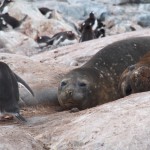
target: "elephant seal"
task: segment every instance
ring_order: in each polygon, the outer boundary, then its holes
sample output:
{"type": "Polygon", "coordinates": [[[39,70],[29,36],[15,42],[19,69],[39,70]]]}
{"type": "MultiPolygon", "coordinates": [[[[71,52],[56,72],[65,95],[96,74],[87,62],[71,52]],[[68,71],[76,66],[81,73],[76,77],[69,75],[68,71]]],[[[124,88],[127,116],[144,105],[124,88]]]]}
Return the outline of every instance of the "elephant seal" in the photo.
{"type": "Polygon", "coordinates": [[[118,89],[118,84],[121,73],[130,65],[134,64],[139,61],[142,56],[150,50],[150,36],[146,37],[138,37],[130,38],[115,42],[107,46],[102,49],[97,53],[86,63],[82,66],[73,70],[66,74],[59,84],[58,87],[58,99],[60,104],[63,109],[71,109],[78,108],[74,110],[80,110],[88,108],[118,99],[120,96],[118,89]]]}
{"type": "Polygon", "coordinates": [[[127,68],[125,70],[122,74],[120,78],[119,84],[119,88],[121,96],[123,97],[131,94],[140,92],[149,91],[150,89],[150,58],[150,54],[149,52],[141,58],[139,62],[134,65],[130,66],[127,68]]]}
{"type": "MultiPolygon", "coordinates": [[[[18,82],[25,86],[30,92],[34,97],[34,94],[31,89],[25,82],[23,79],[22,79],[12,71],[6,63],[2,62],[0,62],[0,110],[3,115],[10,114],[16,117],[19,121],[24,122],[26,122],[25,118],[20,114],[19,109],[18,100],[19,102],[19,95],[18,82]]],[[[1,119],[5,119],[6,118],[2,116],[1,119]]]]}

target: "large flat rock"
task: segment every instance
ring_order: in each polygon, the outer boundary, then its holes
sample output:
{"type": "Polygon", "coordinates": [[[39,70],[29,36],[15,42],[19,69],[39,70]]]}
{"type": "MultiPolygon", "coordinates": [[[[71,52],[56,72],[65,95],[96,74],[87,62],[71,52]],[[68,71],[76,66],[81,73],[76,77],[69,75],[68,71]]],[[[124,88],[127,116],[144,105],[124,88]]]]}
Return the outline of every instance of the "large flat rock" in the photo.
{"type": "Polygon", "coordinates": [[[12,124],[6,125],[1,126],[1,141],[4,141],[3,147],[4,146],[9,149],[11,144],[11,149],[16,149],[16,145],[14,143],[16,139],[20,140],[16,142],[17,146],[17,149],[21,148],[23,144],[26,145],[23,149],[45,149],[57,149],[61,150],[78,149],[87,149],[91,150],[95,149],[110,150],[129,150],[134,149],[138,150],[149,149],[150,145],[149,146],[150,140],[149,138],[150,134],[150,120],[148,116],[150,112],[150,92],[134,94],[122,99],[93,108],[78,112],[79,113],[70,113],[67,111],[56,113],[57,112],[45,113],[41,114],[41,108],[39,108],[40,114],[31,117],[31,113],[27,118],[29,124],[23,125],[12,124]],[[31,147],[32,143],[37,146],[34,146],[31,147]],[[39,144],[42,146],[39,148],[39,144]],[[38,140],[38,144],[36,143],[38,140]]]}

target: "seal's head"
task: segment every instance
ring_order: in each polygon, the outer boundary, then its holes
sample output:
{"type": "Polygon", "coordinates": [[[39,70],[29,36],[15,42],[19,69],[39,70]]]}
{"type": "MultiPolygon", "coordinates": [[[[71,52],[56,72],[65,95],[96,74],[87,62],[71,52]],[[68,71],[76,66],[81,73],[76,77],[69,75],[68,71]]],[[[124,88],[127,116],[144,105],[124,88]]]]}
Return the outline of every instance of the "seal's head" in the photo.
{"type": "Polygon", "coordinates": [[[122,97],[127,96],[131,94],[132,94],[132,89],[130,79],[130,77],[132,73],[135,68],[135,65],[131,65],[133,66],[130,66],[127,68],[125,70],[122,74],[119,81],[119,87],[118,85],[119,88],[121,98],[122,97]]]}
{"type": "Polygon", "coordinates": [[[137,93],[147,91],[149,91],[150,87],[150,83],[149,85],[150,79],[150,67],[145,65],[140,66],[136,65],[133,65],[129,67],[122,73],[119,83],[119,89],[121,93],[121,96],[127,96],[133,93],[137,93]]]}
{"type": "Polygon", "coordinates": [[[80,110],[92,107],[97,105],[98,103],[98,91],[97,93],[99,86],[98,87],[99,76],[97,70],[89,68],[84,68],[80,67],[82,68],[75,69],[70,72],[66,75],[65,76],[60,83],[59,87],[58,88],[58,99],[61,106],[65,109],[70,109],[77,108],[80,110]]]}

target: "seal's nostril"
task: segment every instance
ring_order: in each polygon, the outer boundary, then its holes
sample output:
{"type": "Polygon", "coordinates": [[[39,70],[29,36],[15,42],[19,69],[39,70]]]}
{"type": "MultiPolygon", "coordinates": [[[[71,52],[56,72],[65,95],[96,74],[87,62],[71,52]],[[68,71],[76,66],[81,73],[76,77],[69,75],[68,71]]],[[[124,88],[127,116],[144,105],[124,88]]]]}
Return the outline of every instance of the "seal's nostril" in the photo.
{"type": "Polygon", "coordinates": [[[73,94],[73,91],[71,90],[67,90],[66,93],[67,94],[70,96],[74,95],[73,94]]]}
{"type": "Polygon", "coordinates": [[[69,95],[72,95],[74,93],[71,91],[69,91],[69,95]]]}

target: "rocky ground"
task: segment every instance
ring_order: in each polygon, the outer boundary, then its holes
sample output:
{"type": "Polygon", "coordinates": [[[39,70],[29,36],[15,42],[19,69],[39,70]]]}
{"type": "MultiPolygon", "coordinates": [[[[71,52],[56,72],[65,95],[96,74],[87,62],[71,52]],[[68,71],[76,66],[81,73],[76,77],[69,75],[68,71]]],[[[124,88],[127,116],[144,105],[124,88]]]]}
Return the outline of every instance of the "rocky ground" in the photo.
{"type": "MultiPolygon", "coordinates": [[[[91,150],[100,148],[105,150],[112,149],[120,149],[124,150],[131,149],[149,149],[149,125],[150,121],[148,117],[149,111],[149,92],[144,92],[146,93],[135,94],[116,101],[89,109],[76,113],[70,113],[67,111],[57,112],[55,106],[47,106],[25,107],[21,109],[21,112],[27,120],[27,124],[21,124],[15,121],[5,122],[1,122],[1,134],[0,138],[1,142],[0,147],[3,149],[17,149],[15,150],[24,149],[38,150],[45,149],[58,149],[62,150],[71,149],[87,149],[91,150]]],[[[56,87],[62,74],[75,67],[69,64],[75,60],[79,66],[90,58],[95,53],[106,45],[115,41],[126,38],[136,36],[147,36],[150,34],[150,30],[143,30],[143,31],[127,33],[104,38],[102,41],[100,39],[64,47],[59,48],[55,50],[43,53],[43,54],[34,56],[30,58],[26,56],[22,56],[14,54],[7,54],[1,53],[0,58],[4,61],[9,64],[11,68],[21,76],[33,89],[39,85],[42,90],[42,87],[56,87]],[[64,59],[65,56],[70,57],[70,59],[64,59]],[[90,43],[91,47],[87,47],[90,43]],[[87,57],[84,55],[87,54],[87,57]]]]}
{"type": "MultiPolygon", "coordinates": [[[[97,18],[99,18],[103,21],[106,26],[106,35],[112,35],[136,30],[140,30],[144,28],[150,27],[150,23],[149,19],[150,17],[149,13],[150,7],[150,1],[148,0],[111,0],[113,1],[105,0],[88,0],[84,1],[76,0],[56,0],[58,1],[53,0],[51,1],[45,0],[42,4],[42,6],[49,7],[49,8],[58,10],[66,19],[67,20],[77,24],[76,25],[86,19],[91,11],[94,11],[97,18]]],[[[35,2],[36,6],[41,7],[41,0],[35,0],[35,2]]]]}
{"type": "MultiPolygon", "coordinates": [[[[150,99],[149,92],[134,94],[124,98],[117,100],[113,102],[75,113],[70,113],[67,111],[60,112],[56,111],[57,106],[47,105],[42,106],[22,107],[21,110],[22,115],[27,119],[27,124],[19,124],[16,120],[4,122],[0,122],[1,131],[0,134],[0,149],[17,150],[28,150],[46,150],[50,149],[69,150],[83,149],[96,150],[102,149],[103,150],[130,150],[132,149],[137,150],[150,149],[149,141],[150,131],[150,120],[148,116],[149,114],[150,99]]],[[[125,33],[126,30],[114,31],[112,26],[110,33],[108,28],[107,36],[103,38],[61,47],[51,50],[47,49],[43,51],[35,41],[37,34],[43,35],[44,34],[52,36],[57,31],[72,30],[76,32],[72,25],[65,21],[62,14],[63,6],[68,8],[71,12],[67,13],[75,17],[71,20],[78,20],[77,23],[85,19],[93,7],[99,17],[104,11],[106,7],[117,13],[123,13],[118,16],[124,17],[125,12],[131,12],[133,18],[144,13],[142,13],[135,15],[138,11],[141,11],[148,15],[149,5],[141,2],[138,6],[137,4],[117,5],[125,1],[111,1],[111,4],[106,1],[98,0],[93,1],[87,0],[83,10],[80,7],[81,1],[75,1],[67,0],[61,1],[57,7],[60,8],[60,14],[57,12],[55,18],[48,20],[43,16],[40,13],[37,8],[41,3],[45,6],[49,6],[50,1],[33,1],[32,3],[27,1],[17,0],[13,6],[13,3],[8,11],[18,19],[27,14],[29,16],[22,26],[19,28],[14,30],[10,29],[4,31],[0,31],[0,61],[6,62],[7,64],[31,86],[34,91],[39,90],[40,92],[44,88],[57,88],[57,87],[62,76],[67,72],[72,69],[80,66],[91,58],[94,54],[105,46],[116,41],[126,38],[141,36],[150,36],[150,28],[145,29],[136,22],[137,31],[125,33]],[[74,12],[78,6],[81,15],[74,12]],[[111,34],[122,33],[117,35],[113,35],[111,34]],[[98,2],[101,4],[96,7],[98,2]],[[91,1],[91,5],[87,6],[91,1]]],[[[108,16],[106,12],[106,17],[105,22],[107,22],[110,17],[113,22],[116,15],[108,16]]],[[[125,24],[120,17],[120,23],[124,24],[123,29],[129,24],[125,24]]],[[[51,6],[56,6],[56,1],[51,1],[51,6]]],[[[130,22],[129,15],[127,15],[126,19],[130,22]]],[[[64,9],[64,13],[68,9],[64,9]]],[[[123,26],[118,23],[118,26],[123,26]]]]}

